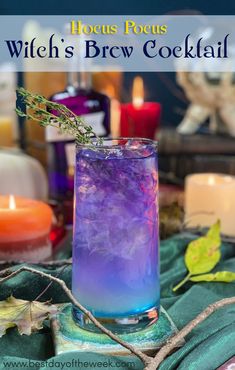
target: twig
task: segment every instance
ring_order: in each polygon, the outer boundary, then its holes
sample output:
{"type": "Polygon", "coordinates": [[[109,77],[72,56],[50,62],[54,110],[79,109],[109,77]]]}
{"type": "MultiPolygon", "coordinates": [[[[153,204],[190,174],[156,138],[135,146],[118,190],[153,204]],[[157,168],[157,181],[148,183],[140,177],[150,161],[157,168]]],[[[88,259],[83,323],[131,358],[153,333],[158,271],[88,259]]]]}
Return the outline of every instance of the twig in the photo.
{"type": "MultiPolygon", "coordinates": [[[[32,263],[38,266],[48,266],[59,267],[65,265],[71,265],[72,263],[72,259],[70,258],[71,259],[66,259],[55,261],[53,261],[55,260],[42,262],[32,263]]],[[[20,262],[16,263],[19,264],[19,263],[20,262]]]]}
{"type": "Polygon", "coordinates": [[[67,295],[71,302],[83,312],[103,333],[107,335],[113,340],[118,343],[125,348],[135,355],[143,362],[145,366],[144,370],[156,370],[164,359],[166,358],[181,340],[191,332],[194,328],[205,320],[209,316],[217,310],[227,305],[235,304],[235,297],[223,299],[214,303],[210,305],[203,311],[194,319],[190,322],[181,330],[166,343],[160,350],[154,358],[148,356],[141,351],[136,349],[128,343],[124,341],[120,338],[107,329],[84,307],[79,303],[73,295],[71,291],[67,286],[64,281],[58,278],[46,273],[34,269],[29,267],[22,267],[17,270],[13,272],[9,275],[0,279],[0,284],[12,278],[20,273],[24,271],[33,273],[50,280],[59,284],[67,295]]]}
{"type": "Polygon", "coordinates": [[[107,335],[113,340],[130,351],[132,353],[138,357],[145,365],[149,364],[152,358],[148,356],[128,343],[127,343],[107,329],[84,307],[79,303],[73,295],[71,291],[67,286],[64,281],[58,278],[51,275],[35,269],[28,267],[21,267],[16,270],[9,275],[0,279],[0,284],[14,277],[20,273],[25,271],[26,272],[30,272],[32,273],[48,279],[60,285],[72,303],[88,317],[103,333],[107,335]]]}
{"type": "MultiPolygon", "coordinates": [[[[68,265],[72,264],[72,259],[70,258],[68,259],[57,260],[53,260],[38,262],[32,262],[28,261],[27,263],[32,265],[43,266],[50,266],[59,267],[65,265],[65,264],[68,265]]],[[[25,261],[17,260],[12,260],[8,261],[0,261],[0,267],[6,265],[12,266],[22,264],[20,263],[25,263],[25,261]]]]}
{"type": "Polygon", "coordinates": [[[145,370],[156,370],[164,359],[165,359],[181,340],[193,330],[196,326],[202,322],[215,311],[227,305],[234,304],[235,304],[235,297],[230,297],[232,298],[228,298],[220,300],[210,305],[203,311],[194,319],[190,322],[181,330],[164,345],[157,354],[145,368],[145,370]]]}
{"type": "MultiPolygon", "coordinates": [[[[67,266],[72,264],[72,259],[70,258],[71,259],[66,259],[55,261],[35,262],[27,262],[28,264],[37,266],[46,267],[51,267],[49,266],[56,267],[60,267],[65,265],[67,266]]],[[[21,260],[16,261],[12,260],[13,261],[0,261],[0,276],[2,276],[9,272],[10,271],[11,273],[10,267],[12,267],[20,264],[24,264],[26,262],[24,261],[19,261],[21,260]],[[4,265],[5,268],[1,270],[1,269],[4,265]]]]}
{"type": "MultiPolygon", "coordinates": [[[[34,301],[38,301],[45,293],[50,287],[53,283],[53,281],[50,281],[50,282],[43,290],[34,300],[34,301]]],[[[59,278],[64,271],[65,269],[68,265],[64,265],[61,270],[60,270],[56,276],[56,278],[59,278]]]]}

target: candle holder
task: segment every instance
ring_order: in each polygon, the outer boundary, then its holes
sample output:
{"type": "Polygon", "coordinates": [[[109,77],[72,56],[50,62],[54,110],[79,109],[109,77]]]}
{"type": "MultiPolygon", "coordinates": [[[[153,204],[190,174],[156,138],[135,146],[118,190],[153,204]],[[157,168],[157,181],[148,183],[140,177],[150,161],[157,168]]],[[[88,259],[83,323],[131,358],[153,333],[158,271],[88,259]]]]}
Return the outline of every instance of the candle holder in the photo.
{"type": "MultiPolygon", "coordinates": [[[[160,301],[158,245],[158,180],[156,142],[146,139],[121,138],[116,140],[104,139],[102,146],[95,140],[93,145],[78,145],[76,153],[75,196],[75,219],[73,249],[73,269],[72,288],[74,296],[105,326],[116,333],[124,333],[138,331],[157,321],[160,301]]],[[[79,326],[90,331],[97,331],[97,329],[78,308],[73,308],[73,317],[79,326]]]]}

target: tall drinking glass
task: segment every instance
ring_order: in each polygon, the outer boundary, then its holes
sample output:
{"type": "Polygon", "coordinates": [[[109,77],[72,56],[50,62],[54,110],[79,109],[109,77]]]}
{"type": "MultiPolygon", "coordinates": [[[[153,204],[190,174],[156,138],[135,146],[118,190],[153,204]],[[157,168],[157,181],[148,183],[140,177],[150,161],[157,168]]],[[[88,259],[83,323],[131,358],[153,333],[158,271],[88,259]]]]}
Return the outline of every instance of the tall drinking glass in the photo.
{"type": "MultiPolygon", "coordinates": [[[[139,330],[156,321],[158,317],[160,295],[159,282],[158,231],[158,187],[157,154],[156,142],[148,139],[128,138],[122,138],[114,140],[106,139],[100,147],[95,140],[93,145],[78,145],[76,153],[75,198],[75,218],[73,248],[73,270],[72,287],[73,293],[80,303],[92,312],[95,317],[107,327],[117,333],[131,332],[139,330]]],[[[78,309],[74,308],[73,313],[75,321],[82,327],[88,330],[97,331],[96,327],[78,309]]]]}

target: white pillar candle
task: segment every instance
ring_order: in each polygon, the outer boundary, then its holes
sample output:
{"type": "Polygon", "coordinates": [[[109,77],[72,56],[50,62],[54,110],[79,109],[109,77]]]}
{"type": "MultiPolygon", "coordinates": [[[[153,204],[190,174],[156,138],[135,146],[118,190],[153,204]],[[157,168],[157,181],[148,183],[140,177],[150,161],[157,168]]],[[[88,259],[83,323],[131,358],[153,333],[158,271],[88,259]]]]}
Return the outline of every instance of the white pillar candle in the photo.
{"type": "Polygon", "coordinates": [[[235,236],[235,177],[219,174],[206,173],[204,174],[197,174],[186,176],[185,197],[185,220],[188,227],[196,227],[198,226],[203,227],[212,225],[219,218],[221,222],[221,229],[222,233],[231,236],[235,236]]]}

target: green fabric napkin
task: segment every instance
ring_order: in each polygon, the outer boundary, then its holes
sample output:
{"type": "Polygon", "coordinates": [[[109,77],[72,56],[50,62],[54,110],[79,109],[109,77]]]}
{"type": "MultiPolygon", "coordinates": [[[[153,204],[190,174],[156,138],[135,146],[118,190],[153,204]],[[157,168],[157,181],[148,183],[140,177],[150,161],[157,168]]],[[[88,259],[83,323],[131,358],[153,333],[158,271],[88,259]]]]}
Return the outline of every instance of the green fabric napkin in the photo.
{"type": "MultiPolygon", "coordinates": [[[[124,358],[99,355],[92,353],[77,354],[73,352],[60,355],[54,357],[53,344],[49,324],[43,330],[30,336],[20,336],[15,328],[8,330],[7,334],[0,339],[0,370],[14,367],[9,363],[12,361],[18,363],[18,369],[24,368],[39,369],[82,369],[86,368],[90,370],[94,368],[107,369],[120,369],[125,370],[129,369],[142,370],[144,365],[135,357],[129,356],[124,358]]],[[[195,236],[188,234],[180,234],[161,242],[161,303],[171,316],[179,329],[183,327],[209,304],[217,300],[235,295],[235,283],[188,283],[176,293],[172,293],[172,287],[184,277],[186,272],[183,258],[186,246],[195,236]]],[[[235,305],[231,305],[216,312],[194,330],[187,336],[185,345],[166,359],[160,366],[160,370],[213,370],[235,355],[235,305]]],[[[28,273],[23,273],[0,286],[0,300],[7,298],[10,294],[23,299],[35,299],[47,284],[46,280],[28,273]]],[[[224,243],[222,247],[222,259],[216,270],[225,270],[235,271],[235,245],[224,243]]],[[[68,300],[61,288],[53,284],[43,297],[43,301],[52,298],[54,303],[64,302],[68,300]]],[[[70,287],[71,279],[71,266],[68,266],[60,276],[70,287]]],[[[60,268],[55,268],[42,269],[54,275],[58,274],[60,268]]]]}

